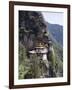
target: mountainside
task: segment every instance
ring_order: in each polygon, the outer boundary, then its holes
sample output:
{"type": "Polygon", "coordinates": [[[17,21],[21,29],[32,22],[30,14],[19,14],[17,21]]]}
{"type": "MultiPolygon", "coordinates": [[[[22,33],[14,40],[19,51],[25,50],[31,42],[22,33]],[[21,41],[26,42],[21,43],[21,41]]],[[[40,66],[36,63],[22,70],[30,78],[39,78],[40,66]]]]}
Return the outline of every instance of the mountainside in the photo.
{"type": "Polygon", "coordinates": [[[61,74],[62,77],[63,67],[63,26],[56,24],[47,23],[48,33],[49,31],[49,37],[52,41],[55,53],[56,57],[56,61],[58,64],[59,69],[57,70],[59,70],[57,74],[61,74]]]}
{"type": "Polygon", "coordinates": [[[49,37],[52,41],[54,46],[58,52],[57,55],[58,53],[57,57],[58,55],[61,60],[63,59],[63,26],[57,24],[53,24],[47,23],[48,26],[47,26],[49,34],[49,37]]]}
{"type": "Polygon", "coordinates": [[[62,52],[63,54],[62,47],[62,40],[62,36],[61,38],[62,33],[60,33],[60,32],[62,28],[57,25],[53,25],[48,23],[48,25],[47,24],[42,15],[41,12],[29,11],[19,11],[19,79],[29,78],[33,78],[48,77],[61,77],[63,73],[63,63],[62,65],[63,61],[63,57],[62,52]],[[34,50],[37,44],[39,44],[45,47],[48,51],[47,55],[47,59],[46,62],[45,62],[40,59],[43,57],[37,54],[34,54],[30,56],[29,53],[30,50],[34,50]],[[48,66],[50,67],[46,67],[46,65],[48,61],[49,60],[48,66]],[[48,26],[48,28],[46,27],[48,26]]]}
{"type": "Polygon", "coordinates": [[[56,24],[52,24],[47,22],[48,28],[48,30],[56,40],[62,47],[63,45],[63,26],[56,24]]]}

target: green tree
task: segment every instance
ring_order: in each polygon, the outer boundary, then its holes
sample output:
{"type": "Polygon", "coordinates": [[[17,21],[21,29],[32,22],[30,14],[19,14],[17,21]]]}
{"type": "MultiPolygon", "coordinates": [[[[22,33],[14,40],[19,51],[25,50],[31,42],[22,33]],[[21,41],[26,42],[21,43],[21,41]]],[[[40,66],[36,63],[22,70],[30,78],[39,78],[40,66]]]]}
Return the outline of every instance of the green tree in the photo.
{"type": "Polygon", "coordinates": [[[30,68],[29,63],[30,62],[28,58],[27,59],[26,50],[23,44],[21,43],[19,43],[19,79],[24,79],[25,74],[26,75],[30,68]]]}
{"type": "Polygon", "coordinates": [[[31,61],[31,70],[33,78],[39,78],[41,74],[40,65],[40,61],[39,57],[35,54],[33,55],[32,55],[30,59],[31,61]]]}

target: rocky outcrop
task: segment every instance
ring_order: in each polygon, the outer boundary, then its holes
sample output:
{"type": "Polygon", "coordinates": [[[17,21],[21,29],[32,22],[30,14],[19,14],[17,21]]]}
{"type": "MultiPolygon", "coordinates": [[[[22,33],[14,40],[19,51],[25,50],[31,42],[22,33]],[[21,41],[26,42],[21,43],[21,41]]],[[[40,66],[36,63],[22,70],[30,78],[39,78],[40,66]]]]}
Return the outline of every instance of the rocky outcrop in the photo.
{"type": "MultiPolygon", "coordinates": [[[[28,11],[19,11],[19,43],[20,43],[24,46],[27,57],[26,58],[29,56],[28,51],[33,50],[34,50],[35,47],[37,43],[41,43],[48,49],[47,58],[47,59],[49,63],[48,64],[50,65],[47,65],[47,62],[45,66],[45,64],[44,62],[42,67],[44,67],[47,69],[45,70],[46,69],[42,70],[45,71],[45,76],[43,71],[43,76],[40,74],[40,70],[41,70],[39,65],[41,65],[41,64],[40,62],[36,62],[40,59],[37,60],[37,59],[36,55],[35,58],[36,60],[34,61],[32,61],[38,64],[35,64],[31,62],[29,62],[29,65],[33,64],[32,65],[30,68],[30,70],[27,70],[27,75],[26,73],[25,78],[28,78],[30,75],[30,78],[42,77],[54,77],[56,76],[55,67],[55,55],[53,46],[52,42],[49,38],[49,37],[48,33],[49,35],[47,28],[48,30],[48,28],[44,19],[41,13],[42,12],[28,11]],[[35,66],[35,71],[34,68],[31,69],[32,66],[35,66]],[[49,66],[48,69],[46,66],[49,66]]],[[[18,50],[20,51],[22,50],[18,50]]],[[[19,52],[21,53],[23,52],[19,52]]],[[[34,60],[34,56],[33,59],[34,60]]],[[[20,59],[19,61],[21,61],[20,59]]],[[[20,57],[21,59],[21,56],[20,57]]],[[[24,64],[25,66],[25,63],[24,64]]]]}
{"type": "Polygon", "coordinates": [[[49,42],[48,41],[48,36],[46,36],[47,30],[46,29],[46,25],[42,15],[40,12],[36,12],[26,11],[22,12],[24,11],[19,11],[19,34],[20,32],[19,36],[19,40],[24,44],[27,49],[29,49],[33,48],[36,42],[37,41],[41,41],[45,43],[49,42]]]}

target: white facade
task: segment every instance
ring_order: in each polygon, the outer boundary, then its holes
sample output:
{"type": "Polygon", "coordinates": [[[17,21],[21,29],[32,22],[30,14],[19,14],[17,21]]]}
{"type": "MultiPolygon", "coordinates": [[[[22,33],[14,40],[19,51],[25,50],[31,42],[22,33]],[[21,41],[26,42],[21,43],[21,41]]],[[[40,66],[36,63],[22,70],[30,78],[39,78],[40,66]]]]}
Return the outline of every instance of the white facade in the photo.
{"type": "Polygon", "coordinates": [[[30,54],[36,54],[34,53],[42,54],[42,60],[47,60],[47,52],[48,52],[47,48],[43,47],[36,47],[36,50],[29,51],[30,54]]]}
{"type": "Polygon", "coordinates": [[[43,60],[47,60],[47,54],[43,54],[43,60]]]}

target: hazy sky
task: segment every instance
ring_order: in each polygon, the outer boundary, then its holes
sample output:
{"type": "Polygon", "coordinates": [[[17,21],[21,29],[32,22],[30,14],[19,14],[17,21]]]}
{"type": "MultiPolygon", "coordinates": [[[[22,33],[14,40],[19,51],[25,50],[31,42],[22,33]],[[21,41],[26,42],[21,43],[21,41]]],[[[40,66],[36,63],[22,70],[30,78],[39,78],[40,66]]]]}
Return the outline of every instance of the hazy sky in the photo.
{"type": "Polygon", "coordinates": [[[43,15],[46,21],[50,23],[55,24],[63,25],[63,13],[51,12],[42,12],[43,15]]]}

